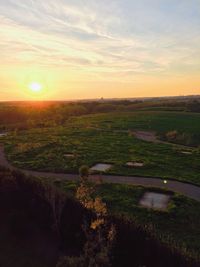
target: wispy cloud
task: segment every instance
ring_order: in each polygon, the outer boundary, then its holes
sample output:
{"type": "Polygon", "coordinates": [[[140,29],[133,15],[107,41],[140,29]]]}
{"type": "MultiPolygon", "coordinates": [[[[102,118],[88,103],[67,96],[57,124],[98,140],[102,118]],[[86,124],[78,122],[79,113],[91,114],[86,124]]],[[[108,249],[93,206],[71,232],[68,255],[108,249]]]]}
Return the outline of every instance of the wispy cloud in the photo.
{"type": "Polygon", "coordinates": [[[92,73],[102,78],[112,74],[115,80],[120,74],[130,78],[134,75],[146,74],[151,75],[169,75],[173,73],[183,74],[187,71],[197,73],[200,67],[200,0],[154,0],[150,1],[146,0],[137,1],[129,0],[104,0],[100,1],[88,0],[50,0],[46,1],[34,0],[0,0],[0,48],[1,66],[10,65],[23,66],[36,65],[48,68],[57,67],[69,70],[79,70],[83,72],[92,73]]]}

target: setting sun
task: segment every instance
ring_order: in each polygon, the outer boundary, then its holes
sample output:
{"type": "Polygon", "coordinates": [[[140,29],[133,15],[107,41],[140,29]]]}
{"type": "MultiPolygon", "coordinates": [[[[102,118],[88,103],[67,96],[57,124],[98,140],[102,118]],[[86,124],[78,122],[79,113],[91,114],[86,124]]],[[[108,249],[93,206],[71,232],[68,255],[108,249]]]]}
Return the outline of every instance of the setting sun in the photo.
{"type": "Polygon", "coordinates": [[[30,84],[29,85],[29,89],[33,92],[40,92],[42,89],[42,85],[40,83],[34,82],[30,84]]]}

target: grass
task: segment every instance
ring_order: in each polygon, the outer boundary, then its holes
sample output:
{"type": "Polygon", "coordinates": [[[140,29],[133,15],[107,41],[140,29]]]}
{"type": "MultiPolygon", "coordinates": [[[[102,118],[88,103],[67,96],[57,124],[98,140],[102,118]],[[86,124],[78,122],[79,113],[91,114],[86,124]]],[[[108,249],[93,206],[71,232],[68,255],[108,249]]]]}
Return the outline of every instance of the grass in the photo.
{"type": "MultiPolygon", "coordinates": [[[[200,221],[200,206],[198,202],[187,198],[178,194],[171,193],[172,195],[167,211],[162,211],[144,208],[138,205],[138,203],[142,195],[148,190],[166,193],[167,191],[161,189],[149,188],[148,189],[140,186],[135,186],[116,184],[101,184],[98,188],[97,192],[107,204],[109,210],[112,214],[123,215],[133,220],[136,220],[139,224],[153,227],[158,238],[170,243],[173,242],[179,247],[184,248],[191,254],[200,256],[199,252],[200,250],[200,233],[199,229],[200,221]]],[[[77,182],[61,182],[60,187],[70,194],[74,194],[77,187],[77,182]]]]}
{"type": "Polygon", "coordinates": [[[9,160],[17,167],[35,170],[47,171],[76,173],[81,165],[85,164],[91,167],[96,163],[100,162],[113,164],[113,168],[107,172],[111,174],[150,176],[168,178],[175,178],[179,180],[200,184],[200,153],[199,149],[191,148],[183,148],[192,152],[191,155],[182,154],[183,147],[171,144],[163,144],[147,142],[137,139],[130,134],[130,130],[136,129],[145,130],[151,130],[155,131],[159,134],[172,130],[183,131],[187,133],[195,133],[200,134],[200,114],[177,112],[164,112],[147,111],[143,112],[101,114],[77,117],[71,118],[64,126],[60,127],[31,129],[27,131],[22,131],[4,138],[6,145],[6,152],[9,160]],[[124,165],[129,161],[140,161],[144,162],[144,167],[140,168],[131,168],[124,165]],[[75,158],[68,158],[63,155],[69,153],[73,153],[75,158]]]}
{"type": "MultiPolygon", "coordinates": [[[[182,181],[192,182],[200,185],[200,150],[197,148],[184,148],[181,146],[173,144],[166,144],[152,143],[139,140],[130,134],[130,130],[146,130],[155,131],[158,135],[175,130],[189,134],[200,134],[200,114],[177,112],[149,111],[142,112],[102,114],[84,116],[71,118],[65,125],[61,127],[31,129],[27,131],[21,131],[16,134],[12,134],[2,139],[5,143],[6,151],[8,159],[17,167],[37,170],[59,172],[78,172],[79,167],[84,164],[91,166],[97,162],[112,163],[114,167],[107,173],[111,174],[151,176],[167,178],[175,178],[182,181]],[[130,168],[125,165],[127,161],[142,161],[145,165],[141,168],[130,168]],[[75,158],[68,158],[63,155],[69,153],[73,153],[75,158]],[[183,150],[192,151],[191,155],[181,154],[183,150]]],[[[98,188],[98,192],[106,202],[111,213],[119,215],[123,215],[143,225],[153,225],[158,237],[162,236],[165,241],[173,240],[181,246],[186,247],[190,252],[199,254],[200,246],[200,233],[199,229],[200,221],[200,205],[198,202],[177,194],[173,195],[166,212],[156,210],[146,209],[138,205],[139,200],[146,190],[144,187],[137,187],[125,185],[113,184],[103,184],[98,188]]],[[[61,181],[56,184],[69,193],[73,195],[78,183],[61,181]]],[[[151,189],[155,191],[162,189],[151,189]]]]}
{"type": "Polygon", "coordinates": [[[100,127],[106,129],[116,129],[120,130],[135,129],[151,130],[155,131],[160,134],[160,133],[164,133],[172,130],[176,130],[181,132],[192,133],[190,134],[196,133],[200,134],[200,114],[196,113],[180,112],[175,112],[153,111],[137,111],[139,112],[115,113],[111,113],[91,115],[73,118],[71,121],[71,124],[75,122],[81,126],[85,125],[86,123],[90,126],[95,126],[100,127]]]}

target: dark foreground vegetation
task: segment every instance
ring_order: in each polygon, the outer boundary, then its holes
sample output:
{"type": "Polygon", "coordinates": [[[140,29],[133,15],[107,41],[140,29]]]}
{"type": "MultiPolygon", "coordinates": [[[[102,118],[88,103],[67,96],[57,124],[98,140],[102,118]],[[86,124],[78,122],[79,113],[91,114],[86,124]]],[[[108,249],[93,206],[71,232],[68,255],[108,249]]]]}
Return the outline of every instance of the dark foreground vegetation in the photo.
{"type": "MultiPolygon", "coordinates": [[[[56,266],[61,256],[79,256],[82,252],[87,238],[82,226],[85,220],[90,221],[93,215],[78,201],[73,197],[57,189],[51,184],[43,181],[38,178],[28,177],[21,173],[16,171],[11,171],[1,168],[0,175],[0,209],[1,213],[0,242],[1,249],[0,258],[0,266],[7,267],[28,267],[40,267],[56,266]]],[[[114,244],[111,250],[110,266],[124,266],[137,267],[141,266],[154,267],[198,267],[200,265],[193,255],[188,254],[184,249],[180,249],[172,245],[168,246],[158,240],[155,236],[152,229],[141,224],[140,225],[124,216],[122,217],[110,214],[108,220],[116,227],[116,235],[114,244]]],[[[103,267],[106,265],[97,265],[103,267]]]]}

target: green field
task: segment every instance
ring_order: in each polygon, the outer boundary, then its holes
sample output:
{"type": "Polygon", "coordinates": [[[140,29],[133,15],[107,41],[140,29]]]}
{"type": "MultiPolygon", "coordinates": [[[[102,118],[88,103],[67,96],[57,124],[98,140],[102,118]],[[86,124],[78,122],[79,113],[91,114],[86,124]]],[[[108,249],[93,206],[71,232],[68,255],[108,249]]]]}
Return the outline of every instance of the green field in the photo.
{"type": "Polygon", "coordinates": [[[200,114],[196,113],[176,112],[149,111],[137,112],[121,113],[112,113],[92,115],[84,116],[72,119],[71,122],[76,122],[78,125],[83,126],[87,123],[91,126],[103,127],[105,129],[111,129],[126,130],[133,129],[154,130],[160,133],[166,132],[171,130],[175,130],[182,131],[190,133],[196,133],[200,134],[200,114]]]}
{"type": "Polygon", "coordinates": [[[200,185],[200,149],[193,147],[185,147],[173,144],[162,144],[143,141],[138,139],[131,134],[131,131],[138,130],[155,131],[158,136],[169,131],[175,130],[189,134],[195,134],[200,135],[200,114],[179,112],[142,111],[144,112],[114,113],[91,115],[70,118],[63,126],[57,126],[50,128],[34,128],[29,130],[16,132],[5,138],[6,148],[6,152],[9,160],[17,167],[35,170],[76,173],[81,165],[85,164],[91,167],[94,164],[99,162],[112,163],[113,167],[108,173],[113,174],[150,176],[172,178],[195,183],[200,185]],[[131,168],[124,165],[129,161],[142,161],[145,167],[135,168],[131,168]],[[75,158],[68,158],[64,155],[68,153],[73,153],[75,158]],[[191,155],[182,154],[183,150],[192,152],[191,155]]]}
{"type": "MultiPolygon", "coordinates": [[[[163,242],[168,243],[171,247],[173,245],[179,247],[182,251],[186,250],[189,254],[197,255],[200,257],[199,251],[200,245],[199,227],[200,223],[200,206],[198,202],[187,198],[178,194],[172,194],[172,196],[166,211],[162,211],[143,208],[138,204],[141,197],[146,191],[150,191],[168,193],[167,191],[153,188],[146,188],[139,186],[133,186],[117,184],[102,184],[97,187],[97,192],[107,204],[109,211],[113,214],[124,216],[138,222],[140,225],[147,226],[147,228],[152,227],[151,232],[154,232],[157,237],[163,242]]],[[[62,181],[58,186],[63,189],[69,194],[73,195],[77,187],[77,182],[70,182],[62,181]]]]}
{"type": "MultiPolygon", "coordinates": [[[[5,144],[6,152],[8,159],[16,166],[22,168],[35,170],[59,172],[76,173],[81,165],[87,165],[90,167],[99,162],[109,163],[113,164],[113,168],[106,173],[110,174],[150,176],[158,177],[175,178],[179,180],[200,184],[200,149],[197,147],[186,147],[178,144],[168,143],[153,143],[137,139],[132,133],[133,130],[155,131],[158,137],[170,131],[176,131],[192,136],[193,134],[200,135],[200,114],[179,112],[147,111],[140,112],[96,114],[70,118],[64,125],[47,128],[34,128],[22,131],[16,131],[1,139],[5,144]],[[144,163],[144,167],[133,168],[125,166],[128,161],[138,161],[144,163]],[[69,158],[64,155],[72,153],[75,158],[69,158]],[[191,154],[182,154],[183,151],[191,152],[191,154]]],[[[166,212],[142,208],[138,204],[139,200],[143,193],[147,190],[143,187],[138,187],[115,184],[101,184],[98,189],[98,193],[107,204],[110,212],[119,215],[124,215],[129,218],[135,220],[141,225],[146,225],[153,228],[157,237],[163,241],[170,244],[172,242],[179,247],[183,247],[182,252],[187,248],[189,253],[199,254],[200,240],[199,236],[200,212],[200,206],[198,202],[177,194],[173,194],[171,201],[166,212]]],[[[73,194],[78,184],[74,182],[58,181],[57,185],[69,193],[73,194]]],[[[153,190],[159,191],[162,189],[154,189],[153,190]]]]}

